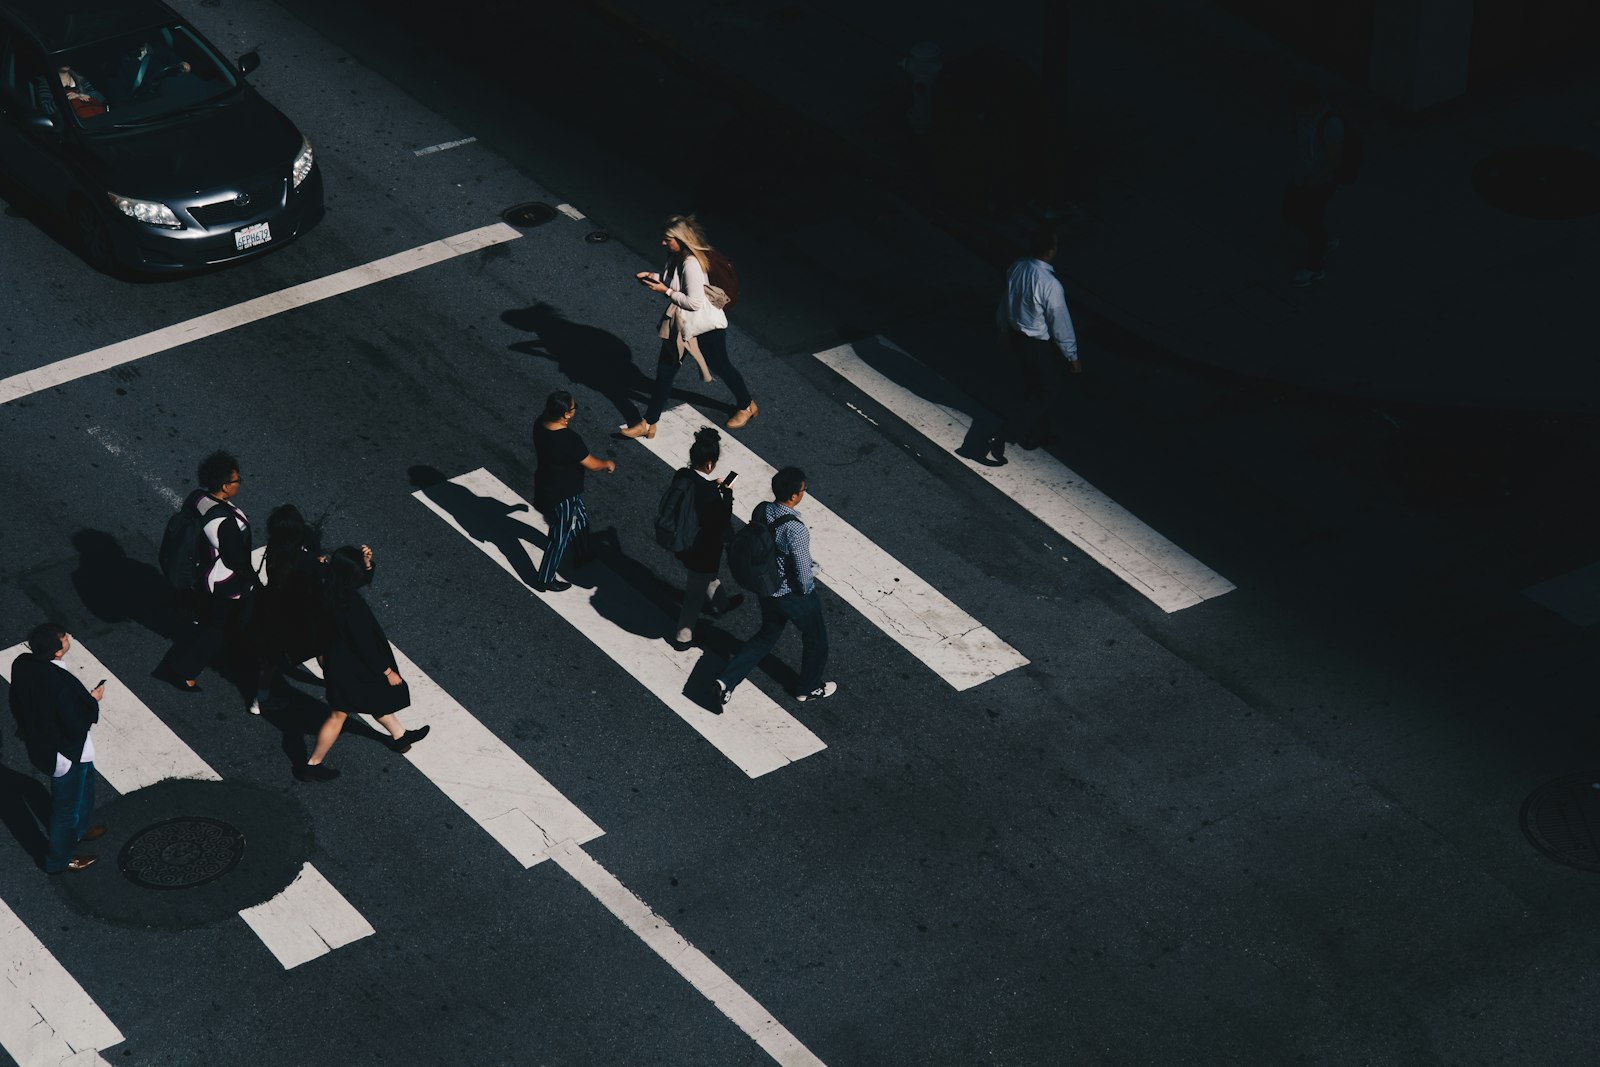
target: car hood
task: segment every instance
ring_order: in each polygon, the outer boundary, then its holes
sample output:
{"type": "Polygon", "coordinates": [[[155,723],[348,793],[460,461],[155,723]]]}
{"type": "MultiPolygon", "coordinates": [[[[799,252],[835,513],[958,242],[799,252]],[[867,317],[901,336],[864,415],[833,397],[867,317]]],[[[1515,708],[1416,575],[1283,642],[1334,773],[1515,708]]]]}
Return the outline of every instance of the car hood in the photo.
{"type": "Polygon", "coordinates": [[[221,107],[195,109],[155,125],[102,131],[83,139],[83,148],[98,165],[108,189],[121,195],[156,200],[177,199],[215,188],[251,185],[275,175],[287,176],[302,139],[298,130],[281,112],[248,89],[239,99],[221,107]]]}

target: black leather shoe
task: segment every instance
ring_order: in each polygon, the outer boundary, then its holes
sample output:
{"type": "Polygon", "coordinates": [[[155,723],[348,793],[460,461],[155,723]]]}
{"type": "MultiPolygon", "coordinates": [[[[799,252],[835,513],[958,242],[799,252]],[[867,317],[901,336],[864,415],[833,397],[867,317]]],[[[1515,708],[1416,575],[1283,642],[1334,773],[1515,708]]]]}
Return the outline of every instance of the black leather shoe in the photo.
{"type": "Polygon", "coordinates": [[[564,591],[571,588],[571,583],[563,580],[558,580],[548,583],[537,583],[535,586],[536,591],[543,592],[557,592],[564,591]]]}
{"type": "Polygon", "coordinates": [[[704,613],[710,617],[716,618],[726,614],[740,607],[745,600],[744,594],[740,593],[729,598],[721,607],[717,607],[708,600],[703,609],[704,613]]]}
{"type": "Polygon", "coordinates": [[[414,729],[407,729],[400,738],[389,738],[384,741],[396,753],[403,754],[409,750],[412,744],[425,738],[431,729],[428,724],[422,727],[414,729]]]}
{"type": "Polygon", "coordinates": [[[294,769],[294,775],[297,780],[304,782],[326,782],[338,777],[340,772],[336,769],[325,765],[312,765],[307,763],[298,765],[294,769]]]}

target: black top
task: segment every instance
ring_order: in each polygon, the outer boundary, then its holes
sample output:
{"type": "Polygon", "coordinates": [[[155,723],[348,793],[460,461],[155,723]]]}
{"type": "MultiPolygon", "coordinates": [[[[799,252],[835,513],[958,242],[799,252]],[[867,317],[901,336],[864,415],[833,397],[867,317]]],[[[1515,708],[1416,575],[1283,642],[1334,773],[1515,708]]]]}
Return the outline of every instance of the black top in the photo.
{"type": "Polygon", "coordinates": [[[353,714],[362,713],[376,717],[395,712],[409,704],[408,686],[390,687],[384,675],[385,670],[397,667],[389,642],[370,608],[359,594],[352,594],[348,602],[335,608],[329,621],[329,638],[324,654],[324,669],[327,699],[331,709],[353,714]]]}
{"type": "Polygon", "coordinates": [[[268,581],[259,591],[251,623],[258,653],[275,664],[278,657],[286,655],[297,663],[321,652],[317,631],[323,605],[323,578],[325,566],[311,548],[297,546],[283,551],[269,547],[265,561],[268,581]]]}
{"type": "Polygon", "coordinates": [[[77,678],[54,663],[31,652],[24,652],[13,662],[10,705],[31,762],[43,774],[54,776],[57,752],[77,764],[82,753],[89,730],[99,719],[99,704],[77,678]]]}
{"type": "Polygon", "coordinates": [[[724,546],[727,540],[732,511],[732,490],[726,490],[693,470],[689,470],[687,476],[692,479],[693,500],[699,527],[693,543],[676,557],[691,571],[703,574],[713,574],[718,571],[724,546]]]}
{"type": "Polygon", "coordinates": [[[584,469],[581,462],[589,455],[589,451],[579,435],[569,428],[549,429],[539,421],[533,428],[533,441],[537,458],[534,488],[534,506],[542,511],[549,511],[562,501],[581,494],[584,487],[584,469]]]}

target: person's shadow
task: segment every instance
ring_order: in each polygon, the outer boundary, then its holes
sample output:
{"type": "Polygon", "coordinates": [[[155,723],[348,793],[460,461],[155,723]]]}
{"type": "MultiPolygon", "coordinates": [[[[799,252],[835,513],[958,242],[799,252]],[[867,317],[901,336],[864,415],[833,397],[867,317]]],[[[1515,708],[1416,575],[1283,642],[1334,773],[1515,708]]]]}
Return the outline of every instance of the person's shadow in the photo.
{"type": "Polygon", "coordinates": [[[515,329],[535,334],[535,338],[510,345],[510,350],[554,360],[560,372],[572,383],[593,389],[613,404],[624,422],[630,426],[643,417],[638,404],[649,399],[652,381],[635,365],[630,347],[614,334],[597,327],[571,321],[550,304],[540,301],[529,307],[504,312],[501,317],[503,322],[515,329]]]}
{"type": "Polygon", "coordinates": [[[170,641],[175,637],[184,621],[177,596],[160,571],[153,565],[132,559],[113,535],[100,530],[81,529],[72,536],[72,545],[79,555],[78,566],[70,576],[73,587],[83,605],[98,619],[107,623],[133,622],[170,641]]]}
{"type": "Polygon", "coordinates": [[[48,845],[48,840],[43,828],[48,825],[51,802],[49,790],[37,776],[17,771],[0,764],[0,819],[26,853],[42,866],[48,845]]]}

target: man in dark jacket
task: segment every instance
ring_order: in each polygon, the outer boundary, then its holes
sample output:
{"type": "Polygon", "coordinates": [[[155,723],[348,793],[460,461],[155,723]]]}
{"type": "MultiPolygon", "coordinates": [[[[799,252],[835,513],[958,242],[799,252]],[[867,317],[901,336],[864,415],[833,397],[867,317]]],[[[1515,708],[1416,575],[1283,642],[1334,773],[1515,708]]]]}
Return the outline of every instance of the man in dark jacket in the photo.
{"type": "Polygon", "coordinates": [[[44,870],[49,874],[83,870],[95,862],[94,857],[72,855],[78,843],[103,836],[106,827],[89,825],[95,794],[94,745],[89,731],[98,720],[104,683],[89,691],[60,661],[72,645],[70,635],[59,625],[47,623],[33,628],[27,640],[30,651],[19,656],[12,665],[10,703],[32,765],[52,779],[52,803],[44,870]]]}
{"type": "Polygon", "coordinates": [[[200,487],[189,494],[181,507],[197,511],[203,519],[202,566],[196,587],[188,593],[192,619],[180,630],[174,645],[154,674],[186,693],[200,692],[199,676],[229,641],[243,645],[243,630],[257,582],[252,562],[252,531],[244,512],[233,502],[243,486],[237,460],[228,452],[218,451],[204,458],[197,471],[200,487]]]}

